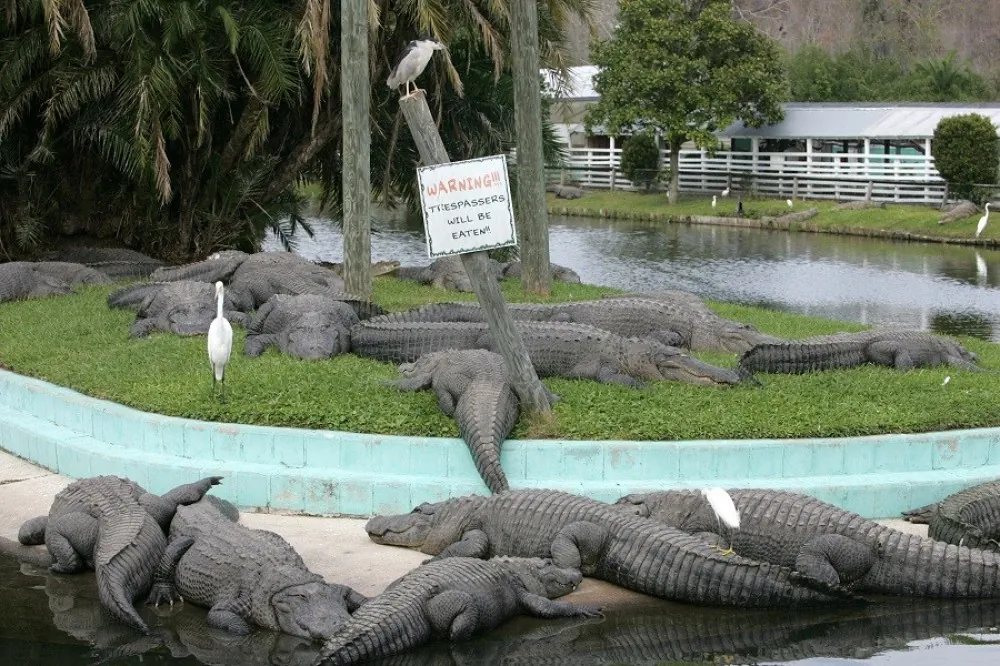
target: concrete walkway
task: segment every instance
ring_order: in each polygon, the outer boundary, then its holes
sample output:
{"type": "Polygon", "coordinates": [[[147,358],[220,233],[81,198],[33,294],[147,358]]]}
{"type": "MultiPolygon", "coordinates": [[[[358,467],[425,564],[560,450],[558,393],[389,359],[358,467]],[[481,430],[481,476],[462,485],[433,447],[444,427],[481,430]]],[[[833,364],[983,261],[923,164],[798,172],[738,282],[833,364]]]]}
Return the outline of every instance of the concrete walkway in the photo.
{"type": "MultiPolygon", "coordinates": [[[[364,529],[365,519],[331,518],[269,513],[241,513],[241,522],[249,527],[271,530],[281,535],[298,550],[311,570],[325,577],[328,581],[346,584],[369,596],[379,593],[392,581],[416,567],[429,556],[409,549],[377,545],[369,539],[364,529]]],[[[24,520],[47,513],[55,495],[71,482],[69,478],[53,473],[0,450],[0,536],[16,540],[19,527],[24,520]]],[[[565,598],[569,601],[599,604],[608,608],[633,607],[664,602],[599,581],[586,579],[578,590],[565,598]]],[[[910,533],[926,534],[926,526],[920,526],[897,520],[879,521],[910,533]]]]}

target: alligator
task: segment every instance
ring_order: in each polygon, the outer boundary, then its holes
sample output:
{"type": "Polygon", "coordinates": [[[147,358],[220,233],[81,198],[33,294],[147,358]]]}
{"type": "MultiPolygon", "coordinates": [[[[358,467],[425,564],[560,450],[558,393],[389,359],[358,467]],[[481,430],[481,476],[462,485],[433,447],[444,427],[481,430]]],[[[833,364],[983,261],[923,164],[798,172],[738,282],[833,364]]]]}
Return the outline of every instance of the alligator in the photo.
{"type": "MultiPolygon", "coordinates": [[[[456,255],[438,258],[427,266],[400,266],[394,272],[395,277],[399,279],[416,281],[436,288],[470,292],[474,291],[471,281],[466,272],[460,256],[456,255]]],[[[502,265],[498,262],[489,259],[489,268],[497,279],[501,278],[502,265]]]]}
{"type": "Polygon", "coordinates": [[[497,558],[489,560],[455,557],[422,565],[391,583],[386,590],[356,612],[347,624],[323,645],[317,665],[343,666],[400,653],[439,637],[459,641],[496,627],[511,617],[522,614],[545,618],[576,617],[601,617],[600,607],[582,606],[551,600],[573,591],[583,578],[578,571],[559,567],[545,560],[534,558],[497,558]]]}
{"type": "MultiPolygon", "coordinates": [[[[203,282],[181,281],[164,284],[154,290],[149,291],[136,309],[136,318],[130,329],[130,338],[143,337],[157,330],[184,336],[190,336],[207,333],[217,309],[214,286],[203,282]]],[[[232,323],[246,326],[250,320],[245,313],[227,307],[224,311],[224,317],[232,323]]],[[[109,303],[114,299],[119,303],[127,300],[127,295],[117,292],[109,296],[109,303]]],[[[139,293],[150,285],[138,285],[131,294],[139,293]]]]}
{"type": "MultiPolygon", "coordinates": [[[[507,307],[513,319],[524,321],[540,321],[587,324],[619,335],[650,338],[667,345],[685,347],[698,350],[744,351],[754,344],[766,341],[778,342],[782,339],[759,333],[748,325],[715,317],[707,318],[698,313],[691,314],[685,306],[679,307],[652,299],[634,297],[611,299],[542,304],[512,304],[507,307]]],[[[458,321],[473,322],[486,322],[479,303],[459,302],[447,302],[431,304],[385,316],[385,321],[408,322],[458,321]]]]}
{"type": "Polygon", "coordinates": [[[9,262],[0,264],[0,302],[46,297],[54,295],[66,295],[72,293],[72,288],[68,283],[32,269],[32,264],[28,262],[9,262]]]}
{"type": "MultiPolygon", "coordinates": [[[[819,537],[834,535],[846,537],[864,549],[866,558],[875,557],[866,568],[859,560],[853,560],[851,590],[890,595],[953,598],[971,597],[990,598],[1000,597],[1000,554],[982,550],[948,544],[929,538],[903,533],[809,496],[797,493],[767,489],[736,489],[729,491],[740,513],[740,529],[763,536],[753,550],[759,555],[777,541],[785,540],[780,549],[783,554],[797,544],[807,545],[819,537]]],[[[628,495],[618,500],[618,504],[648,515],[649,520],[690,533],[712,532],[727,538],[730,532],[722,525],[699,491],[668,491],[628,495]]],[[[809,566],[813,571],[824,569],[829,572],[834,561],[824,561],[825,553],[809,549],[809,566]]]]}
{"type": "Polygon", "coordinates": [[[80,263],[74,263],[53,261],[30,262],[31,269],[54,279],[62,281],[71,286],[82,284],[108,284],[112,282],[111,278],[103,272],[80,263]]]}
{"type": "Polygon", "coordinates": [[[513,490],[490,496],[464,496],[433,504],[423,503],[408,514],[374,517],[365,525],[370,537],[375,543],[410,547],[435,556],[434,560],[456,556],[475,557],[506,556],[551,557],[554,563],[632,590],[662,598],[704,605],[748,607],[777,607],[863,600],[841,586],[823,584],[782,566],[723,554],[698,537],[636,515],[635,507],[611,505],[558,490],[513,490]]]}
{"type": "Polygon", "coordinates": [[[131,249],[119,248],[74,247],[48,253],[45,258],[50,261],[54,261],[78,263],[100,271],[113,280],[134,279],[145,279],[155,270],[164,265],[162,261],[131,249]]]}
{"type": "Polygon", "coordinates": [[[150,275],[150,279],[155,282],[173,282],[185,280],[213,283],[220,280],[225,282],[230,279],[235,272],[251,255],[242,251],[226,250],[213,253],[204,260],[177,266],[164,266],[159,268],[150,275]]]}
{"type": "Polygon", "coordinates": [[[500,462],[501,447],[515,425],[519,415],[519,403],[510,383],[502,356],[485,350],[448,350],[423,355],[414,363],[401,365],[400,370],[405,378],[389,384],[403,390],[431,389],[435,393],[440,410],[456,420],[461,436],[468,446],[481,477],[491,491],[497,493],[508,489],[508,482],[500,462]]]}
{"type": "Polygon", "coordinates": [[[301,557],[285,539],[272,532],[247,528],[226,516],[212,503],[205,501],[178,508],[170,527],[169,540],[158,566],[147,602],[155,605],[181,598],[210,609],[207,618],[208,625],[241,635],[250,633],[250,624],[308,639],[328,638],[368,599],[347,586],[329,583],[308,569],[301,557]]]}
{"type": "Polygon", "coordinates": [[[806,338],[801,340],[758,344],[742,355],[736,371],[743,377],[748,377],[757,372],[796,374],[825,370],[854,368],[868,363],[890,367],[900,370],[947,365],[973,371],[983,371],[976,363],[978,356],[967,350],[957,341],[920,331],[887,329],[875,329],[854,333],[842,333],[806,338]]]}
{"type": "Polygon", "coordinates": [[[329,358],[337,354],[350,351],[350,328],[360,320],[350,304],[322,296],[277,294],[273,296],[258,309],[250,321],[244,346],[244,353],[248,356],[260,356],[269,346],[274,345],[285,353],[298,358],[310,360],[329,358]]]}
{"type": "Polygon", "coordinates": [[[913,523],[928,523],[928,537],[947,543],[1000,552],[1000,481],[991,481],[971,487],[949,495],[939,502],[906,512],[902,516],[913,523]]]}
{"type": "MultiPolygon", "coordinates": [[[[399,260],[382,260],[371,263],[371,275],[374,277],[394,273],[400,266],[399,260]]],[[[334,262],[316,261],[315,263],[324,268],[332,270],[343,279],[344,275],[344,264],[341,262],[334,262]]]]}
{"type": "MultiPolygon", "coordinates": [[[[587,325],[555,322],[538,322],[516,321],[516,325],[539,377],[560,377],[593,380],[641,388],[644,381],[676,380],[694,384],[720,386],[738,383],[741,379],[735,372],[707,364],[684,353],[680,350],[649,339],[629,338],[587,325]]],[[[356,354],[394,363],[413,362],[423,354],[451,349],[481,349],[498,350],[485,323],[437,322],[393,323],[393,313],[359,323],[351,329],[352,351],[356,354]]]]}
{"type": "Polygon", "coordinates": [[[197,482],[179,486],[161,496],[149,493],[136,483],[116,476],[98,476],[76,480],[56,495],[48,515],[31,519],[22,524],[17,540],[24,545],[45,545],[56,561],[49,567],[55,573],[75,573],[89,567],[95,569],[99,598],[113,617],[147,634],[149,630],[133,606],[133,601],[150,588],[154,570],[167,544],[165,533],[179,505],[197,502],[212,486],[220,483],[222,477],[207,477],[197,482]]]}
{"type": "MultiPolygon", "coordinates": [[[[576,284],[581,284],[581,278],[573,269],[552,263],[550,263],[551,275],[553,280],[576,284]]],[[[508,263],[503,264],[501,268],[501,277],[504,279],[521,278],[522,270],[522,261],[513,261],[508,263]]]]}
{"type": "Polygon", "coordinates": [[[567,199],[575,199],[582,198],[586,192],[579,187],[555,184],[546,185],[546,192],[552,192],[556,198],[567,199]]]}

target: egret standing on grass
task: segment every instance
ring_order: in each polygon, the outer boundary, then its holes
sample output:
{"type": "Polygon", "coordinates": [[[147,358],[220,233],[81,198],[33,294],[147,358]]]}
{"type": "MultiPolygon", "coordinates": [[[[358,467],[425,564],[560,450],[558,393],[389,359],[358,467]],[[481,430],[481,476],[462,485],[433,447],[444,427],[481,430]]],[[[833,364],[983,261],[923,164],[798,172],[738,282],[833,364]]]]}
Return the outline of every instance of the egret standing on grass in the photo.
{"type": "Polygon", "coordinates": [[[231,325],[225,318],[223,314],[224,294],[224,287],[222,281],[216,281],[215,286],[217,301],[217,316],[211,323],[208,331],[207,344],[208,354],[213,373],[213,394],[215,390],[217,381],[222,383],[221,400],[225,402],[225,369],[231,356],[233,333],[231,325]]]}
{"type": "Polygon", "coordinates": [[[730,189],[731,188],[727,187],[721,192],[721,196],[725,197],[729,196],[730,192],[730,189]]]}
{"type": "Polygon", "coordinates": [[[717,196],[713,195],[711,203],[712,208],[715,209],[717,205],[717,196]]]}
{"type": "Polygon", "coordinates": [[[794,205],[792,200],[787,198],[786,203],[789,208],[793,208],[794,205]]]}
{"type": "MultiPolygon", "coordinates": [[[[735,505],[730,494],[724,488],[713,488],[709,489],[701,489],[701,493],[706,499],[713,510],[721,527],[721,523],[725,523],[730,529],[738,529],[740,525],[740,517],[739,512],[735,505]]],[[[722,552],[725,554],[732,554],[734,550],[730,547],[722,552]]]]}
{"type": "Polygon", "coordinates": [[[985,213],[979,220],[975,236],[978,238],[984,230],[987,225],[989,216],[989,209],[990,203],[985,203],[985,213]]]}
{"type": "Polygon", "coordinates": [[[435,50],[441,50],[447,48],[442,44],[432,39],[410,41],[391,73],[387,81],[387,87],[396,88],[402,84],[406,84],[406,98],[420,90],[416,88],[410,93],[410,84],[423,72],[435,50]]]}

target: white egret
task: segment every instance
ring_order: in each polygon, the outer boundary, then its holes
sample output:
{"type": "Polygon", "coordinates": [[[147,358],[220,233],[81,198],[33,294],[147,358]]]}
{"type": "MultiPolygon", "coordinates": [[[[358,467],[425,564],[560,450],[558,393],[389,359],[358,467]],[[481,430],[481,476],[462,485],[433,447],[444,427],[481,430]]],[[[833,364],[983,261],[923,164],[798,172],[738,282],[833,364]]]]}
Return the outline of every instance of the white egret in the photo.
{"type": "Polygon", "coordinates": [[[730,192],[730,189],[731,188],[727,187],[721,192],[721,196],[725,197],[729,196],[730,192]]]}
{"type": "Polygon", "coordinates": [[[717,196],[713,195],[711,203],[712,208],[715,209],[717,205],[717,196]]]}
{"type": "MultiPolygon", "coordinates": [[[[725,523],[730,529],[738,529],[740,525],[740,517],[739,512],[729,493],[724,488],[712,488],[710,489],[701,489],[701,493],[706,499],[713,510],[721,527],[721,523],[725,523]]],[[[724,555],[730,555],[734,552],[731,546],[726,549],[719,548],[724,555]]]]}
{"type": "Polygon", "coordinates": [[[792,200],[787,198],[786,203],[789,208],[793,208],[794,205],[792,200]]]}
{"type": "Polygon", "coordinates": [[[208,331],[207,344],[208,354],[213,373],[213,394],[218,381],[222,383],[221,400],[225,402],[225,370],[231,355],[233,335],[231,324],[225,318],[223,314],[224,302],[224,284],[220,281],[216,281],[215,286],[217,301],[217,316],[211,323],[208,331]]]}
{"type": "Polygon", "coordinates": [[[947,385],[950,381],[950,376],[946,376],[942,382],[942,386],[947,385]]]}
{"type": "Polygon", "coordinates": [[[985,203],[985,213],[979,220],[977,227],[975,236],[978,238],[984,230],[987,225],[990,211],[989,209],[990,203],[985,203]]]}
{"type": "Polygon", "coordinates": [[[406,98],[420,90],[416,87],[412,93],[409,86],[425,69],[434,51],[445,49],[445,45],[431,39],[410,41],[391,72],[387,82],[387,87],[396,88],[402,84],[406,85],[406,98]]]}

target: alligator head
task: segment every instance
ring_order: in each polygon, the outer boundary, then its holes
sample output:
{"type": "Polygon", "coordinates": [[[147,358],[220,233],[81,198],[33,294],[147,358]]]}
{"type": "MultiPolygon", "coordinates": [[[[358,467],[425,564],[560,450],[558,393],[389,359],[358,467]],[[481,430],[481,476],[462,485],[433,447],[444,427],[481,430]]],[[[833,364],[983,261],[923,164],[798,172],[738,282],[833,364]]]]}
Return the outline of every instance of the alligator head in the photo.
{"type": "Polygon", "coordinates": [[[714,531],[717,526],[714,512],[706,499],[699,491],[685,490],[638,493],[626,495],[616,501],[615,505],[634,507],[637,513],[652,520],[689,533],[714,531]]]}
{"type": "Polygon", "coordinates": [[[376,516],[369,520],[365,527],[371,540],[379,544],[413,548],[430,555],[437,555],[446,547],[454,542],[459,541],[471,522],[475,511],[487,498],[482,496],[465,496],[436,503],[424,503],[418,506],[410,513],[391,516],[376,516]]]}
{"type": "Polygon", "coordinates": [[[215,317],[215,307],[206,303],[185,302],[175,306],[168,311],[165,316],[168,331],[183,336],[191,336],[206,333],[212,321],[215,317]]]}
{"type": "Polygon", "coordinates": [[[557,598],[573,592],[582,581],[583,576],[579,570],[559,567],[547,559],[535,558],[498,557],[493,560],[511,571],[522,581],[529,592],[550,598],[557,598]]]}
{"type": "Polygon", "coordinates": [[[693,327],[689,343],[690,349],[723,349],[730,352],[742,353],[747,351],[757,344],[788,342],[783,339],[762,333],[752,326],[748,324],[727,320],[713,320],[710,327],[703,322],[699,325],[693,327]]]}
{"type": "Polygon", "coordinates": [[[286,331],[286,352],[296,357],[308,360],[325,359],[350,349],[350,342],[349,333],[343,326],[321,313],[309,313],[299,318],[294,325],[286,331]]]}
{"type": "Polygon", "coordinates": [[[629,374],[637,379],[651,381],[672,380],[701,385],[723,386],[739,383],[741,379],[735,371],[714,366],[692,357],[678,349],[651,340],[633,339],[626,350],[625,359],[629,374]]]}
{"type": "Polygon", "coordinates": [[[269,626],[290,635],[313,640],[329,638],[350,619],[342,592],[319,578],[303,580],[301,568],[279,566],[266,573],[258,589],[265,591],[281,586],[277,591],[272,593],[268,599],[261,599],[261,606],[266,606],[258,611],[267,614],[269,608],[271,616],[257,623],[263,626],[269,626]],[[288,584],[289,576],[292,581],[299,581],[288,584]]]}

